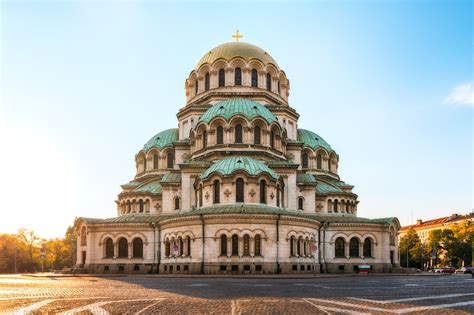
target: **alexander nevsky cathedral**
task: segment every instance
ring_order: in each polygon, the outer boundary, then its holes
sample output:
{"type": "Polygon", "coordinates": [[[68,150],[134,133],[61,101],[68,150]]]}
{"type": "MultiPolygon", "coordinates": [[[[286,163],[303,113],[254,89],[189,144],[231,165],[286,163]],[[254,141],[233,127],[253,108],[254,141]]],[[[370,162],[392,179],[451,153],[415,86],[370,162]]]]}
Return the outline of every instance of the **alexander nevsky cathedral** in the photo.
{"type": "Polygon", "coordinates": [[[80,217],[76,219],[77,245],[76,269],[91,273],[228,274],[348,273],[357,272],[362,265],[374,272],[388,272],[399,266],[397,236],[400,226],[396,217],[373,219],[357,217],[359,198],[353,191],[354,187],[341,179],[338,171],[340,158],[336,150],[319,134],[318,125],[298,126],[298,111],[289,105],[290,80],[268,52],[251,44],[240,42],[236,41],[220,45],[205,53],[185,80],[186,105],[177,112],[177,128],[160,131],[148,140],[135,156],[136,176],[124,185],[116,201],[117,212],[115,217],[105,219],[80,217]]]}

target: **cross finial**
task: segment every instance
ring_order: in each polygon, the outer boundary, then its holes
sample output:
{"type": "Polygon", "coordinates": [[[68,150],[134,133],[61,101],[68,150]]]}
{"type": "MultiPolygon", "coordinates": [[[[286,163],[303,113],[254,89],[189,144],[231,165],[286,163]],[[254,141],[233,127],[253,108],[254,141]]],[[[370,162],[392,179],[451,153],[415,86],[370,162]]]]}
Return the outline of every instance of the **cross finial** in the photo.
{"type": "Polygon", "coordinates": [[[239,40],[239,38],[241,38],[244,36],[239,34],[239,30],[237,28],[236,32],[237,33],[231,36],[236,39],[236,43],[238,44],[239,40]]]}

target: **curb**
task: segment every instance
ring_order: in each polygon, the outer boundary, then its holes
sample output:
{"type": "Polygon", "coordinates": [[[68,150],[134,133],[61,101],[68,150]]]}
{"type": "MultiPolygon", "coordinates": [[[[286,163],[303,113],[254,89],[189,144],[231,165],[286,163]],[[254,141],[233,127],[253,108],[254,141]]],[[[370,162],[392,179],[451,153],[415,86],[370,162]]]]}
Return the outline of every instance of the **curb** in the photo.
{"type": "Polygon", "coordinates": [[[434,277],[451,276],[451,274],[445,274],[423,273],[419,274],[395,273],[374,273],[370,274],[319,274],[315,276],[313,275],[171,275],[149,274],[73,274],[23,274],[21,276],[39,278],[56,278],[89,277],[106,278],[129,277],[173,279],[179,278],[188,279],[314,279],[337,278],[360,277],[360,278],[389,276],[394,277],[414,276],[419,277],[434,277]]]}

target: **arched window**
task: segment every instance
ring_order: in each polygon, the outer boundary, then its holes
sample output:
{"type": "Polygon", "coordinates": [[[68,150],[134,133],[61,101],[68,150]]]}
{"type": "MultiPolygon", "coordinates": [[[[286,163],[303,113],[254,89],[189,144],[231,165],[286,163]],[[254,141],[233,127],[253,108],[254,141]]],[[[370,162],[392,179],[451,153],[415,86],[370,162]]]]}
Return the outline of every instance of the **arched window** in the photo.
{"type": "Polygon", "coordinates": [[[215,180],[213,186],[213,203],[215,204],[219,204],[220,202],[220,182],[217,180],[215,180]]]}
{"type": "Polygon", "coordinates": [[[186,247],[187,251],[186,252],[186,256],[190,256],[191,254],[191,241],[190,236],[187,236],[186,239],[186,247]]]}
{"type": "Polygon", "coordinates": [[[173,153],[168,153],[167,156],[167,168],[173,168],[174,162],[174,157],[173,153]]]}
{"type": "Polygon", "coordinates": [[[206,148],[207,146],[207,131],[203,131],[202,138],[203,136],[203,148],[206,148]]]}
{"type": "Polygon", "coordinates": [[[132,246],[133,244],[133,257],[136,258],[142,258],[143,256],[143,242],[141,238],[135,238],[133,241],[132,246]]]}
{"type": "Polygon", "coordinates": [[[295,256],[294,247],[295,238],[296,237],[292,236],[290,238],[290,256],[295,256]]]}
{"type": "Polygon", "coordinates": [[[265,180],[261,180],[260,183],[260,203],[265,204],[266,204],[266,182],[265,180]]]}
{"type": "Polygon", "coordinates": [[[106,258],[110,258],[114,257],[114,247],[113,240],[111,238],[107,238],[105,242],[105,256],[106,258]]]}
{"type": "Polygon", "coordinates": [[[330,200],[328,200],[328,202],[327,206],[328,212],[332,212],[333,208],[332,201],[330,200]]]}
{"type": "Polygon", "coordinates": [[[205,91],[208,91],[210,87],[210,78],[209,73],[206,73],[205,78],[205,91]]]}
{"type": "Polygon", "coordinates": [[[222,126],[218,126],[216,130],[216,143],[219,144],[223,144],[224,140],[223,142],[223,128],[222,126]]]}
{"type": "Polygon", "coordinates": [[[284,196],[284,187],[282,187],[281,190],[281,207],[284,207],[284,199],[285,201],[284,196]]]}
{"type": "Polygon", "coordinates": [[[198,92],[198,80],[196,80],[195,83],[195,94],[199,93],[198,92]]]}
{"type": "Polygon", "coordinates": [[[232,256],[238,256],[239,252],[238,248],[239,244],[238,236],[235,234],[233,235],[232,236],[232,256]]]}
{"type": "Polygon", "coordinates": [[[302,168],[308,168],[309,166],[308,159],[308,155],[306,152],[302,154],[302,168]]]}
{"type": "Polygon", "coordinates": [[[268,72],[267,74],[266,79],[266,87],[268,91],[271,91],[272,87],[271,76],[268,72]]]}
{"type": "Polygon", "coordinates": [[[277,207],[280,207],[280,187],[281,186],[277,185],[276,190],[276,203],[277,207]]]}
{"type": "Polygon", "coordinates": [[[179,256],[183,256],[184,254],[184,243],[182,238],[180,236],[178,239],[179,252],[179,256]]]}
{"type": "Polygon", "coordinates": [[[372,257],[372,242],[370,238],[366,238],[364,241],[363,248],[363,256],[366,257],[372,257]]]}
{"type": "Polygon", "coordinates": [[[259,126],[255,126],[254,131],[254,144],[261,144],[261,128],[259,126]]]}
{"type": "Polygon", "coordinates": [[[235,143],[242,143],[243,136],[242,135],[242,125],[238,124],[237,124],[234,131],[235,133],[235,143]]]}
{"type": "Polygon", "coordinates": [[[302,250],[301,252],[302,242],[303,242],[302,237],[300,237],[298,238],[297,247],[297,255],[300,256],[301,256],[302,250]]]}
{"type": "Polygon", "coordinates": [[[202,183],[199,188],[199,207],[202,207],[203,203],[203,188],[202,183]]]}
{"type": "Polygon", "coordinates": [[[178,197],[177,196],[174,200],[174,208],[175,210],[179,210],[180,208],[180,198],[178,197]]]}
{"type": "Polygon", "coordinates": [[[227,256],[227,236],[225,235],[221,235],[221,245],[220,243],[221,247],[220,246],[221,250],[221,251],[220,255],[223,256],[227,256]]]}
{"type": "Polygon", "coordinates": [[[84,227],[86,226],[82,227],[80,235],[81,239],[81,246],[83,246],[87,245],[87,236],[86,227],[84,227]]]}
{"type": "Polygon", "coordinates": [[[120,238],[118,242],[118,257],[121,258],[128,258],[128,243],[127,239],[123,238],[120,238]]]}
{"type": "Polygon", "coordinates": [[[249,256],[250,254],[250,236],[247,234],[244,235],[243,253],[244,256],[249,256]]]}
{"type": "Polygon", "coordinates": [[[140,199],[139,202],[139,212],[142,213],[143,213],[144,209],[144,203],[142,199],[140,199]]]}
{"type": "Polygon", "coordinates": [[[334,200],[333,209],[333,210],[336,214],[338,211],[338,200],[336,200],[338,199],[334,200]]]}
{"type": "Polygon", "coordinates": [[[242,178],[238,178],[236,181],[236,202],[244,202],[244,181],[242,178]]]}
{"type": "Polygon", "coordinates": [[[346,212],[348,213],[352,212],[350,210],[350,201],[347,201],[346,204],[346,212]]]}
{"type": "Polygon", "coordinates": [[[168,239],[165,243],[165,257],[169,257],[170,255],[170,242],[168,239]]]}
{"type": "Polygon", "coordinates": [[[320,154],[318,154],[317,157],[317,169],[321,169],[322,167],[322,158],[320,154]]]}
{"type": "Polygon", "coordinates": [[[236,68],[235,71],[235,84],[236,86],[240,86],[242,83],[242,75],[241,68],[236,68]]]}
{"type": "Polygon", "coordinates": [[[129,201],[127,201],[127,212],[130,213],[131,211],[131,202],[129,201]]]}
{"type": "Polygon", "coordinates": [[[157,154],[156,153],[153,157],[153,167],[154,169],[158,169],[158,166],[159,158],[157,154]]]}
{"type": "Polygon", "coordinates": [[[304,210],[304,199],[303,197],[299,197],[298,200],[298,210],[304,210]]]}
{"type": "Polygon", "coordinates": [[[340,237],[336,239],[335,244],[335,257],[339,258],[344,257],[345,257],[345,242],[343,238],[341,237],[340,237]]]}
{"type": "Polygon", "coordinates": [[[257,234],[256,236],[255,234],[254,255],[255,256],[261,256],[261,238],[259,234],[257,234]]]}
{"type": "Polygon", "coordinates": [[[271,130],[270,135],[270,146],[273,150],[274,148],[274,142],[275,134],[273,130],[271,130]]]}
{"type": "Polygon", "coordinates": [[[220,69],[218,75],[218,83],[219,87],[221,87],[225,86],[225,71],[224,69],[220,69]]]}
{"type": "Polygon", "coordinates": [[[251,78],[251,86],[254,87],[258,87],[258,73],[256,69],[252,69],[251,78]]]}
{"type": "Polygon", "coordinates": [[[395,235],[394,231],[392,227],[390,227],[389,238],[389,245],[394,246],[395,244],[395,235]]]}
{"type": "Polygon", "coordinates": [[[353,237],[354,238],[351,238],[349,245],[349,256],[352,257],[359,257],[359,241],[357,238],[353,237]]]}

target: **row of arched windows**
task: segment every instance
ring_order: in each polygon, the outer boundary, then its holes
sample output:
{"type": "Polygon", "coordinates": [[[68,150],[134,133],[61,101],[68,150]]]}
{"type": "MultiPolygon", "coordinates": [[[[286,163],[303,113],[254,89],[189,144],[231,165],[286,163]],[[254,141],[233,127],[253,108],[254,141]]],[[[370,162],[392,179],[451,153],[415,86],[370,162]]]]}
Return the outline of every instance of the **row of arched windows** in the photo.
{"type": "Polygon", "coordinates": [[[176,256],[181,257],[187,256],[191,256],[191,237],[187,235],[184,239],[181,237],[176,238],[178,239],[170,239],[172,240],[167,239],[165,242],[165,257],[172,257],[176,255],[175,254],[176,250],[178,254],[176,256]]]}
{"type": "Polygon", "coordinates": [[[356,203],[354,201],[344,200],[339,201],[338,199],[333,200],[329,199],[328,202],[328,212],[341,213],[346,213],[353,214],[355,211],[355,207],[356,203]]]}
{"type": "Polygon", "coordinates": [[[239,253],[239,244],[240,240],[237,234],[233,234],[230,240],[230,255],[229,254],[229,247],[227,235],[223,234],[220,238],[220,256],[251,256],[262,256],[261,249],[261,236],[258,234],[255,235],[254,240],[253,249],[253,253],[251,253],[250,241],[251,241],[250,235],[246,234],[242,238],[243,244],[242,252],[239,253]]]}
{"type": "MultiPolygon", "coordinates": [[[[346,242],[343,237],[338,237],[335,242],[335,258],[344,258],[347,256],[346,249],[346,242]]],[[[356,258],[360,257],[360,243],[358,238],[354,237],[349,240],[349,257],[356,258]]],[[[363,247],[362,251],[364,257],[372,257],[372,247],[373,243],[370,238],[366,238],[363,243],[363,247]]]]}
{"type": "MultiPolygon", "coordinates": [[[[126,238],[123,237],[118,239],[117,253],[115,253],[115,244],[111,238],[107,238],[104,243],[105,245],[105,258],[112,258],[116,257],[121,258],[129,258],[129,244],[126,238]]],[[[135,238],[132,242],[132,258],[143,258],[143,242],[141,238],[135,238]]]]}
{"type": "MultiPolygon", "coordinates": [[[[309,155],[307,152],[303,152],[301,156],[301,165],[303,169],[305,169],[310,168],[309,161],[309,155]]],[[[322,162],[323,158],[321,154],[317,154],[316,159],[316,169],[321,170],[323,170],[323,167],[322,162]]],[[[328,171],[334,171],[332,166],[333,164],[337,164],[337,162],[333,162],[330,158],[327,163],[328,163],[328,171]]]]}
{"type": "MultiPolygon", "coordinates": [[[[166,168],[170,168],[169,169],[174,167],[174,154],[170,152],[166,154],[166,168]]],[[[152,158],[152,168],[149,169],[151,169],[155,170],[159,168],[159,156],[158,154],[154,154],[152,158]]],[[[149,166],[146,158],[143,158],[143,170],[144,172],[148,170],[149,166]]]]}
{"type": "Polygon", "coordinates": [[[303,257],[309,257],[311,256],[310,249],[310,245],[312,241],[308,238],[303,239],[303,237],[301,236],[297,238],[295,236],[291,236],[290,239],[290,256],[303,257]]]}
{"type": "MultiPolygon", "coordinates": [[[[241,203],[245,202],[245,183],[243,178],[237,178],[235,184],[235,202],[241,203]]],[[[262,179],[259,183],[259,201],[262,205],[267,203],[267,184],[266,180],[262,179]]],[[[221,184],[219,180],[214,180],[212,185],[213,193],[213,204],[220,204],[220,188],[221,184]]],[[[277,203],[277,207],[280,207],[280,203],[283,207],[283,192],[280,188],[280,185],[277,185],[277,197],[276,201],[277,203]]],[[[203,204],[203,186],[202,183],[199,187],[198,192],[197,205],[202,208],[203,204]]]]}
{"type": "MultiPolygon", "coordinates": [[[[243,128],[241,124],[237,124],[234,128],[234,144],[243,144],[243,128]]],[[[254,136],[253,143],[257,145],[263,144],[261,141],[262,137],[262,131],[260,126],[255,126],[253,132],[253,138],[254,136]]],[[[224,144],[224,130],[223,126],[218,126],[216,129],[216,145],[224,144]]],[[[272,129],[270,132],[270,138],[269,140],[270,148],[275,149],[275,140],[276,134],[272,129]]],[[[202,148],[207,148],[208,144],[208,135],[207,131],[203,131],[202,136],[202,148]]]]}
{"type": "MultiPolygon", "coordinates": [[[[234,86],[242,86],[242,71],[240,67],[236,67],[234,71],[234,86]]],[[[218,87],[224,87],[226,83],[225,73],[225,69],[220,69],[218,73],[218,87]]],[[[257,69],[252,69],[251,74],[251,87],[258,87],[258,73],[257,69]]],[[[204,75],[204,90],[207,91],[210,89],[210,76],[209,72],[204,75]]],[[[268,91],[272,91],[272,80],[271,75],[267,72],[266,79],[266,88],[268,91]]],[[[195,81],[195,94],[199,93],[198,92],[198,80],[195,81]]],[[[278,93],[280,93],[280,84],[278,81],[278,93]]]]}
{"type": "Polygon", "coordinates": [[[124,203],[121,206],[121,210],[122,214],[129,213],[134,213],[138,212],[139,213],[149,212],[150,205],[150,201],[148,200],[139,199],[138,201],[134,200],[128,200],[124,203]]]}

